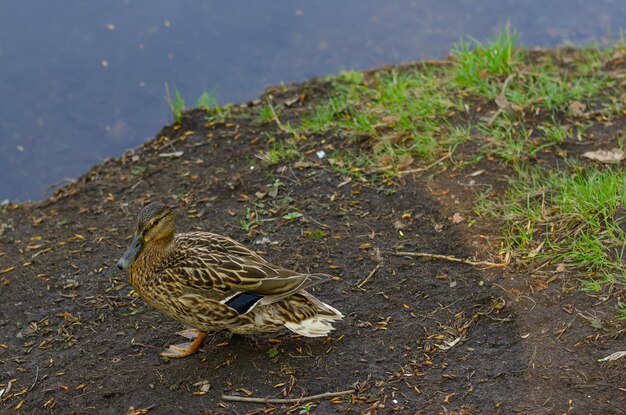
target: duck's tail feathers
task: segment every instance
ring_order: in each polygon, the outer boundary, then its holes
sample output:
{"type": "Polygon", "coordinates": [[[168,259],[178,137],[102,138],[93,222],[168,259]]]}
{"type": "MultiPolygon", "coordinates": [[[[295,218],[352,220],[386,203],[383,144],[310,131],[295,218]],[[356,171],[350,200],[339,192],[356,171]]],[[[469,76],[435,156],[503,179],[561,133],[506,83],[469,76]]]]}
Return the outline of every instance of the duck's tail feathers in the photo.
{"type": "Polygon", "coordinates": [[[301,293],[303,294],[318,307],[318,313],[314,316],[296,323],[288,322],[284,324],[286,328],[298,334],[308,337],[322,337],[327,336],[330,332],[334,330],[332,323],[343,319],[343,314],[333,307],[319,300],[312,295],[305,291],[301,293]]]}

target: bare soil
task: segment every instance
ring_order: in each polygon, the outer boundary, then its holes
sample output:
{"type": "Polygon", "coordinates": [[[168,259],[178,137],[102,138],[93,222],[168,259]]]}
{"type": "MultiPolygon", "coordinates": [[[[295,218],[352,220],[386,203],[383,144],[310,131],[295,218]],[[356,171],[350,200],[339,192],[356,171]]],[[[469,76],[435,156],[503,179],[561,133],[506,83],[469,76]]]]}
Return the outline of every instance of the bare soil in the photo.
{"type": "MultiPolygon", "coordinates": [[[[345,397],[314,401],[309,413],[328,414],[626,414],[626,359],[600,364],[598,359],[624,348],[624,326],[615,320],[612,305],[577,290],[575,273],[485,266],[393,255],[397,251],[425,252],[498,263],[499,223],[481,220],[470,226],[474,193],[486,186],[503,187],[508,168],[487,160],[466,170],[449,170],[374,182],[351,180],[334,172],[314,152],[358,144],[332,134],[310,138],[299,148],[303,158],[266,166],[255,156],[270,146],[265,131],[278,138],[286,135],[273,124],[260,124],[255,118],[257,101],[236,108],[226,122],[208,123],[204,111],[188,112],[180,126],[167,126],[152,142],[96,167],[48,200],[32,204],[8,206],[0,216],[0,391],[0,412],[27,414],[262,414],[307,413],[303,404],[256,404],[222,401],[221,395],[289,398],[352,389],[345,397]],[[315,294],[347,315],[330,338],[320,339],[299,338],[288,332],[254,336],[231,336],[221,333],[209,336],[200,353],[185,359],[163,361],[158,354],[166,345],[182,341],[175,333],[182,325],[157,313],[131,294],[126,275],[115,267],[140,207],[156,199],[175,207],[179,232],[200,229],[225,234],[248,245],[275,263],[301,270],[329,273],[337,278],[317,288],[315,294]],[[238,222],[256,208],[263,220],[256,229],[245,230],[238,222]],[[287,221],[281,216],[298,210],[303,217],[287,221]],[[277,178],[282,184],[274,194],[272,185],[277,178]],[[592,327],[593,318],[602,321],[602,328],[592,327]],[[469,175],[480,168],[486,171],[478,176],[469,175]]],[[[269,92],[277,104],[283,103],[282,119],[293,118],[326,92],[323,81],[315,81],[269,92]]]]}

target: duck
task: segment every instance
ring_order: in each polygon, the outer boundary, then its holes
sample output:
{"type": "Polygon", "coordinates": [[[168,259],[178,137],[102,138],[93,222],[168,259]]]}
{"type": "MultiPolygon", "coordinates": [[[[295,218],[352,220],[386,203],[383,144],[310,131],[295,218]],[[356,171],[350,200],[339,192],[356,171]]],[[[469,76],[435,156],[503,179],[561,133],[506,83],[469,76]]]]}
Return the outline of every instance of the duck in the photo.
{"type": "Polygon", "coordinates": [[[179,333],[193,342],[171,345],[160,354],[167,358],[182,358],[197,352],[208,333],[227,331],[237,334],[271,333],[286,329],[305,337],[325,337],[334,329],[333,323],[344,319],[341,312],[312,295],[308,289],[329,279],[327,274],[294,271],[272,264],[239,242],[222,235],[201,231],[176,233],[175,216],[172,208],[160,202],[152,202],[140,210],[130,244],[117,263],[119,268],[127,271],[130,283],[134,290],[149,306],[189,327],[179,333]]]}

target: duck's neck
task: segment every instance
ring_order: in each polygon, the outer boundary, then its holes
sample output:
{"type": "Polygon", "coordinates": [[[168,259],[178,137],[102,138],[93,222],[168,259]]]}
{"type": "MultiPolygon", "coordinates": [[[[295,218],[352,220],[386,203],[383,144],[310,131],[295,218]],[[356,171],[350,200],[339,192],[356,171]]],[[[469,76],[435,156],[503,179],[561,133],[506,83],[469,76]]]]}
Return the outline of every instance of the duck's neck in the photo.
{"type": "Polygon", "coordinates": [[[129,272],[131,280],[131,284],[135,285],[136,280],[141,279],[150,278],[154,272],[158,272],[158,269],[162,267],[162,264],[168,260],[172,256],[176,250],[176,243],[173,235],[170,237],[152,241],[145,246],[141,254],[130,267],[129,272]]]}
{"type": "Polygon", "coordinates": [[[176,248],[174,237],[173,236],[153,241],[145,247],[142,256],[144,259],[144,266],[151,269],[157,268],[175,252],[176,248]]]}

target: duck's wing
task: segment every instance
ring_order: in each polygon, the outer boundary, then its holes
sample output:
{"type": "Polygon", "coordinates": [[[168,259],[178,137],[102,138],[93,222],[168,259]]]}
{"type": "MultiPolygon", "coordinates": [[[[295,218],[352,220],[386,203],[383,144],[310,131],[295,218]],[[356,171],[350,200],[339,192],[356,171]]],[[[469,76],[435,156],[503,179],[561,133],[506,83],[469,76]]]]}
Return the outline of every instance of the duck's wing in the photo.
{"type": "MultiPolygon", "coordinates": [[[[253,251],[232,239],[219,235],[202,232],[195,232],[176,235],[178,249],[167,269],[167,273],[179,280],[190,288],[205,290],[216,290],[235,298],[238,294],[249,294],[259,297],[268,297],[264,302],[272,302],[286,297],[298,291],[326,280],[328,276],[324,274],[313,274],[299,273],[276,266],[266,261],[253,251]]],[[[242,301],[246,299],[241,296],[236,297],[242,301]]]]}

